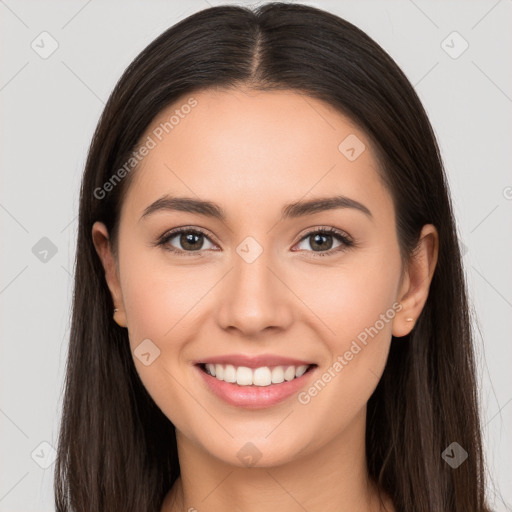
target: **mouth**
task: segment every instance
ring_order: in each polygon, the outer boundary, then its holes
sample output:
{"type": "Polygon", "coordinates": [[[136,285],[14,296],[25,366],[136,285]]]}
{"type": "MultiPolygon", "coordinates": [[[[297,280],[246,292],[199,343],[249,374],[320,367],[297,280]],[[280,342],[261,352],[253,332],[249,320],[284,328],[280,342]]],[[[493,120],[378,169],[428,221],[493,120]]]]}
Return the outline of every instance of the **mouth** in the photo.
{"type": "Polygon", "coordinates": [[[252,368],[244,366],[236,366],[229,364],[198,363],[197,366],[205,373],[215,379],[240,386],[248,386],[263,387],[281,384],[285,382],[290,382],[301,377],[316,368],[317,364],[299,365],[286,365],[264,366],[257,368],[252,368]]]}
{"type": "Polygon", "coordinates": [[[313,364],[296,366],[290,365],[253,368],[229,365],[206,363],[198,363],[193,366],[196,370],[207,391],[232,406],[253,409],[263,409],[280,403],[296,394],[308,384],[317,372],[318,364],[313,364]]]}

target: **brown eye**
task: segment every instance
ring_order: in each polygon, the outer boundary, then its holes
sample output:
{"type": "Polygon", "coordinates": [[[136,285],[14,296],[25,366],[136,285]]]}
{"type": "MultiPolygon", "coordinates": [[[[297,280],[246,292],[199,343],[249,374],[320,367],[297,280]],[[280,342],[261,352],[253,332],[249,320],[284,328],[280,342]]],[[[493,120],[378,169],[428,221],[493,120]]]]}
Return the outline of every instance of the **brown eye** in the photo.
{"type": "Polygon", "coordinates": [[[196,250],[201,249],[204,241],[204,237],[202,234],[190,233],[182,234],[178,235],[179,239],[179,244],[180,242],[182,248],[186,250],[196,250]]]}
{"type": "Polygon", "coordinates": [[[204,249],[211,249],[214,245],[205,234],[200,231],[193,229],[178,229],[180,230],[175,230],[167,234],[160,240],[159,245],[163,245],[167,249],[174,252],[199,252],[204,249]],[[205,242],[210,244],[210,246],[204,247],[205,242]]]}
{"type": "Polygon", "coordinates": [[[333,244],[333,236],[320,233],[313,234],[308,237],[310,245],[314,251],[328,250],[332,248],[333,244]]]}
{"type": "Polygon", "coordinates": [[[322,256],[340,251],[352,246],[353,242],[346,236],[334,228],[329,228],[327,229],[322,229],[311,232],[301,239],[299,243],[299,249],[307,250],[309,252],[315,252],[322,256]],[[306,246],[300,247],[301,244],[306,245],[306,246]],[[339,243],[333,246],[337,242],[339,243]]]}

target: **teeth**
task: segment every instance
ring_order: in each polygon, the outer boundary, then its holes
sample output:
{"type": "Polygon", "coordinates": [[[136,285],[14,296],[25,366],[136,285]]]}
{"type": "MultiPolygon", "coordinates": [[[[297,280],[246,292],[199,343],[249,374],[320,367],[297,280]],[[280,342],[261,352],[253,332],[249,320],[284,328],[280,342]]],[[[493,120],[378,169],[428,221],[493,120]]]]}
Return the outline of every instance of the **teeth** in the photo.
{"type": "Polygon", "coordinates": [[[308,365],[302,365],[297,368],[295,372],[295,377],[299,377],[303,375],[306,371],[308,367],[308,365]]]}
{"type": "Polygon", "coordinates": [[[284,382],[284,371],[282,366],[278,366],[272,369],[271,378],[273,384],[276,384],[284,382]]]}
{"type": "Polygon", "coordinates": [[[236,373],[236,382],[237,384],[242,386],[251,385],[253,384],[253,372],[250,368],[244,367],[238,367],[236,373]]]}
{"type": "Polygon", "coordinates": [[[236,368],[232,365],[226,365],[223,372],[223,380],[227,382],[234,383],[236,382],[237,378],[237,373],[236,368]]]}
{"type": "Polygon", "coordinates": [[[294,379],[295,375],[295,369],[293,366],[289,366],[285,371],[284,374],[284,378],[286,381],[290,381],[294,379]]]}
{"type": "Polygon", "coordinates": [[[241,386],[253,385],[262,387],[289,381],[302,376],[307,370],[310,365],[292,366],[277,366],[272,368],[264,367],[253,369],[246,367],[235,367],[229,364],[225,365],[209,363],[205,365],[207,373],[219,380],[223,380],[230,383],[235,383],[241,386]]]}
{"type": "Polygon", "coordinates": [[[259,386],[266,386],[271,385],[272,381],[271,380],[271,370],[267,367],[263,367],[253,370],[255,371],[250,371],[252,378],[252,384],[259,386]]]}

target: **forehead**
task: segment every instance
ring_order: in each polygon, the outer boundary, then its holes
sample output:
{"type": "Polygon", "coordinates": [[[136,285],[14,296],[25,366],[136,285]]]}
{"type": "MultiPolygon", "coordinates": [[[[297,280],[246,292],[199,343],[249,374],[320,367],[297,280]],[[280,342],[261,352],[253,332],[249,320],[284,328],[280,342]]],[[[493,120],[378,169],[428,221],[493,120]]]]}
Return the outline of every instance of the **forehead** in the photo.
{"type": "Polygon", "coordinates": [[[149,203],[166,194],[196,197],[220,203],[228,214],[238,215],[240,208],[271,214],[269,205],[275,205],[276,213],[282,204],[318,196],[342,194],[367,204],[381,203],[378,208],[391,209],[391,198],[379,178],[378,165],[368,138],[351,120],[326,103],[293,91],[267,91],[233,90],[203,90],[182,98],[158,114],[139,141],[151,148],[134,171],[135,175],[128,191],[123,209],[140,216],[149,203]]]}

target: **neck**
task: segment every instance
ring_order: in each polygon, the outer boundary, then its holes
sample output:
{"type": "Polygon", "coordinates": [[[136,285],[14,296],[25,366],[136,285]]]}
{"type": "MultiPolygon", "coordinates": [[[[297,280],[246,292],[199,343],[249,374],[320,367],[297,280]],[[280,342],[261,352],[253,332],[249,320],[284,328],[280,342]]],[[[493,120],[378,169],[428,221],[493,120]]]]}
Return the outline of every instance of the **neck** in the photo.
{"type": "Polygon", "coordinates": [[[354,512],[392,511],[393,507],[386,495],[381,495],[386,508],[382,508],[376,486],[368,477],[365,453],[365,408],[353,424],[333,438],[329,444],[310,449],[279,466],[259,467],[240,467],[231,465],[212,456],[177,430],[177,441],[180,463],[181,475],[166,496],[161,512],[209,511],[242,510],[246,512],[257,512],[273,510],[291,511],[354,512]]]}

